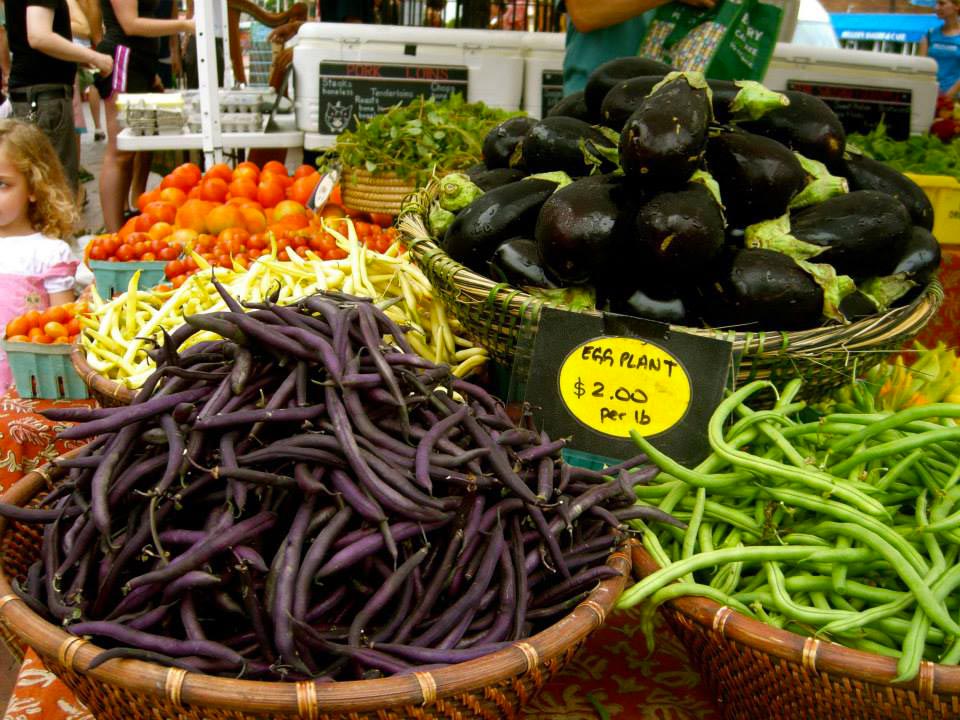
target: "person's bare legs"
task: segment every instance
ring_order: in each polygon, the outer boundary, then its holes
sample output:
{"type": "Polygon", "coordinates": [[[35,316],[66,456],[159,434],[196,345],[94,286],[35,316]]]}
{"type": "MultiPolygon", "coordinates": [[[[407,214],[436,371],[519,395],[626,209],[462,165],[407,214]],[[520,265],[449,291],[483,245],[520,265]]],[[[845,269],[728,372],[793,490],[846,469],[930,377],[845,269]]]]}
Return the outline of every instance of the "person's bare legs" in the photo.
{"type": "Polygon", "coordinates": [[[145,191],[152,163],[152,152],[146,151],[136,152],[134,159],[129,201],[134,207],[137,199],[145,191]]]}
{"type": "Polygon", "coordinates": [[[87,98],[93,120],[94,127],[96,133],[102,132],[101,119],[101,99],[96,86],[90,85],[87,89],[87,98]]]}
{"type": "Polygon", "coordinates": [[[118,232],[122,226],[124,213],[127,206],[132,174],[134,153],[117,151],[117,136],[120,130],[116,104],[116,93],[104,101],[107,136],[107,147],[104,155],[99,182],[101,204],[105,227],[108,232],[118,232]]]}

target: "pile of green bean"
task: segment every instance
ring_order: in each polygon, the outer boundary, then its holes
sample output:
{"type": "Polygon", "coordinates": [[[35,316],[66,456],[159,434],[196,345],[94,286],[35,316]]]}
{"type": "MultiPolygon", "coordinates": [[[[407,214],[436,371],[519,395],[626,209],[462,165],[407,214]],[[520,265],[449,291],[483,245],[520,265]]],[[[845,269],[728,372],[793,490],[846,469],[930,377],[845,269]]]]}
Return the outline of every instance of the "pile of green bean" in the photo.
{"type": "Polygon", "coordinates": [[[796,399],[801,380],[786,384],[772,410],[752,410],[747,403],[752,396],[773,386],[758,380],[731,394],[716,410],[708,426],[712,454],[694,470],[684,468],[634,433],[634,440],[662,471],[649,486],[637,487],[638,503],[655,506],[685,521],[689,527],[650,531],[640,522],[645,548],[662,567],[627,590],[618,605],[626,608],[645,601],[644,621],[649,631],[658,605],[680,596],[704,596],[779,628],[828,639],[850,647],[898,658],[898,682],[915,677],[922,659],[950,665],[960,662],[960,554],[960,425],[960,404],[943,403],[914,407],[894,413],[815,412],[796,399]]]}

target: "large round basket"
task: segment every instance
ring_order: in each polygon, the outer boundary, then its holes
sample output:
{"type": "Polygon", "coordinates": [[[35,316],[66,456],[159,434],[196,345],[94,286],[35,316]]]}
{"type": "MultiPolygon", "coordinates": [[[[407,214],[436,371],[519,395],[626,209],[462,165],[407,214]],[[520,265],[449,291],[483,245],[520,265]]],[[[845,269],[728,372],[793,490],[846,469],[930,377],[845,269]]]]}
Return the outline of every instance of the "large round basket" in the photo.
{"type": "MultiPolygon", "coordinates": [[[[706,598],[684,597],[666,603],[661,610],[687,650],[690,658],[721,707],[724,720],[770,720],[775,717],[793,720],[936,720],[960,717],[960,667],[923,662],[918,676],[908,683],[891,683],[897,675],[895,659],[853,649],[811,637],[804,637],[754,620],[706,598]]],[[[658,570],[657,562],[638,544],[632,544],[633,570],[638,578],[658,570]]]]}
{"type": "MultiPolygon", "coordinates": [[[[809,400],[847,382],[853,374],[872,367],[917,335],[938,310],[943,300],[943,289],[935,280],[914,303],[855,322],[790,332],[740,332],[677,326],[672,330],[728,340],[732,343],[738,384],[761,378],[780,383],[799,376],[804,378],[803,396],[809,400]]],[[[489,350],[493,358],[510,366],[522,334],[534,329],[544,302],[522,291],[480,275],[450,258],[430,236],[425,220],[439,186],[433,181],[405,201],[399,222],[402,238],[414,260],[425,272],[445,306],[461,322],[466,335],[489,350]]]]}
{"type": "Polygon", "coordinates": [[[341,185],[342,199],[345,206],[351,209],[367,212],[388,214],[394,216],[399,214],[405,198],[417,189],[415,182],[392,173],[373,174],[362,168],[348,167],[343,170],[341,185]]]}
{"type": "Polygon", "coordinates": [[[92,397],[103,407],[112,407],[128,405],[132,402],[137,392],[115,381],[109,379],[100,374],[88,364],[86,357],[86,352],[78,341],[73,347],[71,353],[71,363],[87,386],[92,397]]]}
{"type": "MultiPolygon", "coordinates": [[[[13,592],[10,582],[24,579],[29,566],[39,555],[40,535],[37,528],[0,519],[0,623],[39,654],[49,669],[63,680],[98,720],[266,720],[298,718],[305,720],[393,720],[403,718],[481,718],[493,720],[514,716],[556,672],[569,662],[591,632],[601,625],[623,589],[630,573],[630,559],[626,544],[606,561],[621,574],[603,582],[566,617],[534,636],[479,659],[406,675],[374,680],[320,683],[310,682],[287,683],[235,680],[193,673],[135,660],[113,659],[89,672],[87,668],[100,649],[39,617],[13,592]]],[[[44,469],[26,475],[3,495],[3,501],[23,506],[43,496],[62,477],[59,469],[44,469]]]]}

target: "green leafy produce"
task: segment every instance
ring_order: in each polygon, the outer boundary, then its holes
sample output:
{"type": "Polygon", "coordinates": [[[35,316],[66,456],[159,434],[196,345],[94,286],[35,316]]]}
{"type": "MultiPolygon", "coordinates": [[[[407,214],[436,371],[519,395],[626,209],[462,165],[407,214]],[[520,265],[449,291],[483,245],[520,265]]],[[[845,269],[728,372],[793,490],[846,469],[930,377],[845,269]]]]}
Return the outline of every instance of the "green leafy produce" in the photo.
{"type": "Polygon", "coordinates": [[[914,135],[902,141],[892,139],[887,135],[885,123],[880,122],[876,128],[868,134],[850,134],[847,139],[848,145],[855,146],[874,159],[883,162],[900,171],[922,174],[955,176],[960,180],[960,138],[947,143],[932,134],[914,135]]]}
{"type": "Polygon", "coordinates": [[[507,118],[521,114],[488,107],[483,102],[467,103],[461,94],[453,94],[448,100],[440,101],[430,98],[418,98],[405,105],[396,105],[365,123],[360,123],[356,130],[345,132],[338,136],[335,148],[331,151],[344,165],[362,168],[373,174],[394,173],[405,179],[415,179],[418,185],[424,184],[432,174],[464,169],[482,161],[482,143],[488,132],[507,118]]]}

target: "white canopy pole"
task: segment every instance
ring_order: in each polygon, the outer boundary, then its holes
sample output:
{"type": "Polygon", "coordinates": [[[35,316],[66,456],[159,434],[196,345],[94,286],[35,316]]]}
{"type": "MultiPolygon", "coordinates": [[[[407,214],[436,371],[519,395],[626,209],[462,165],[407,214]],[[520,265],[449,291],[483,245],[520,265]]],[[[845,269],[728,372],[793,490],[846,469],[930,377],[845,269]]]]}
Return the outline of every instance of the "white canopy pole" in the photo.
{"type": "Polygon", "coordinates": [[[202,146],[207,167],[222,161],[223,153],[222,135],[220,117],[219,92],[215,46],[214,19],[211,5],[207,2],[194,2],[194,18],[196,26],[196,37],[199,99],[201,114],[202,146]]]}

